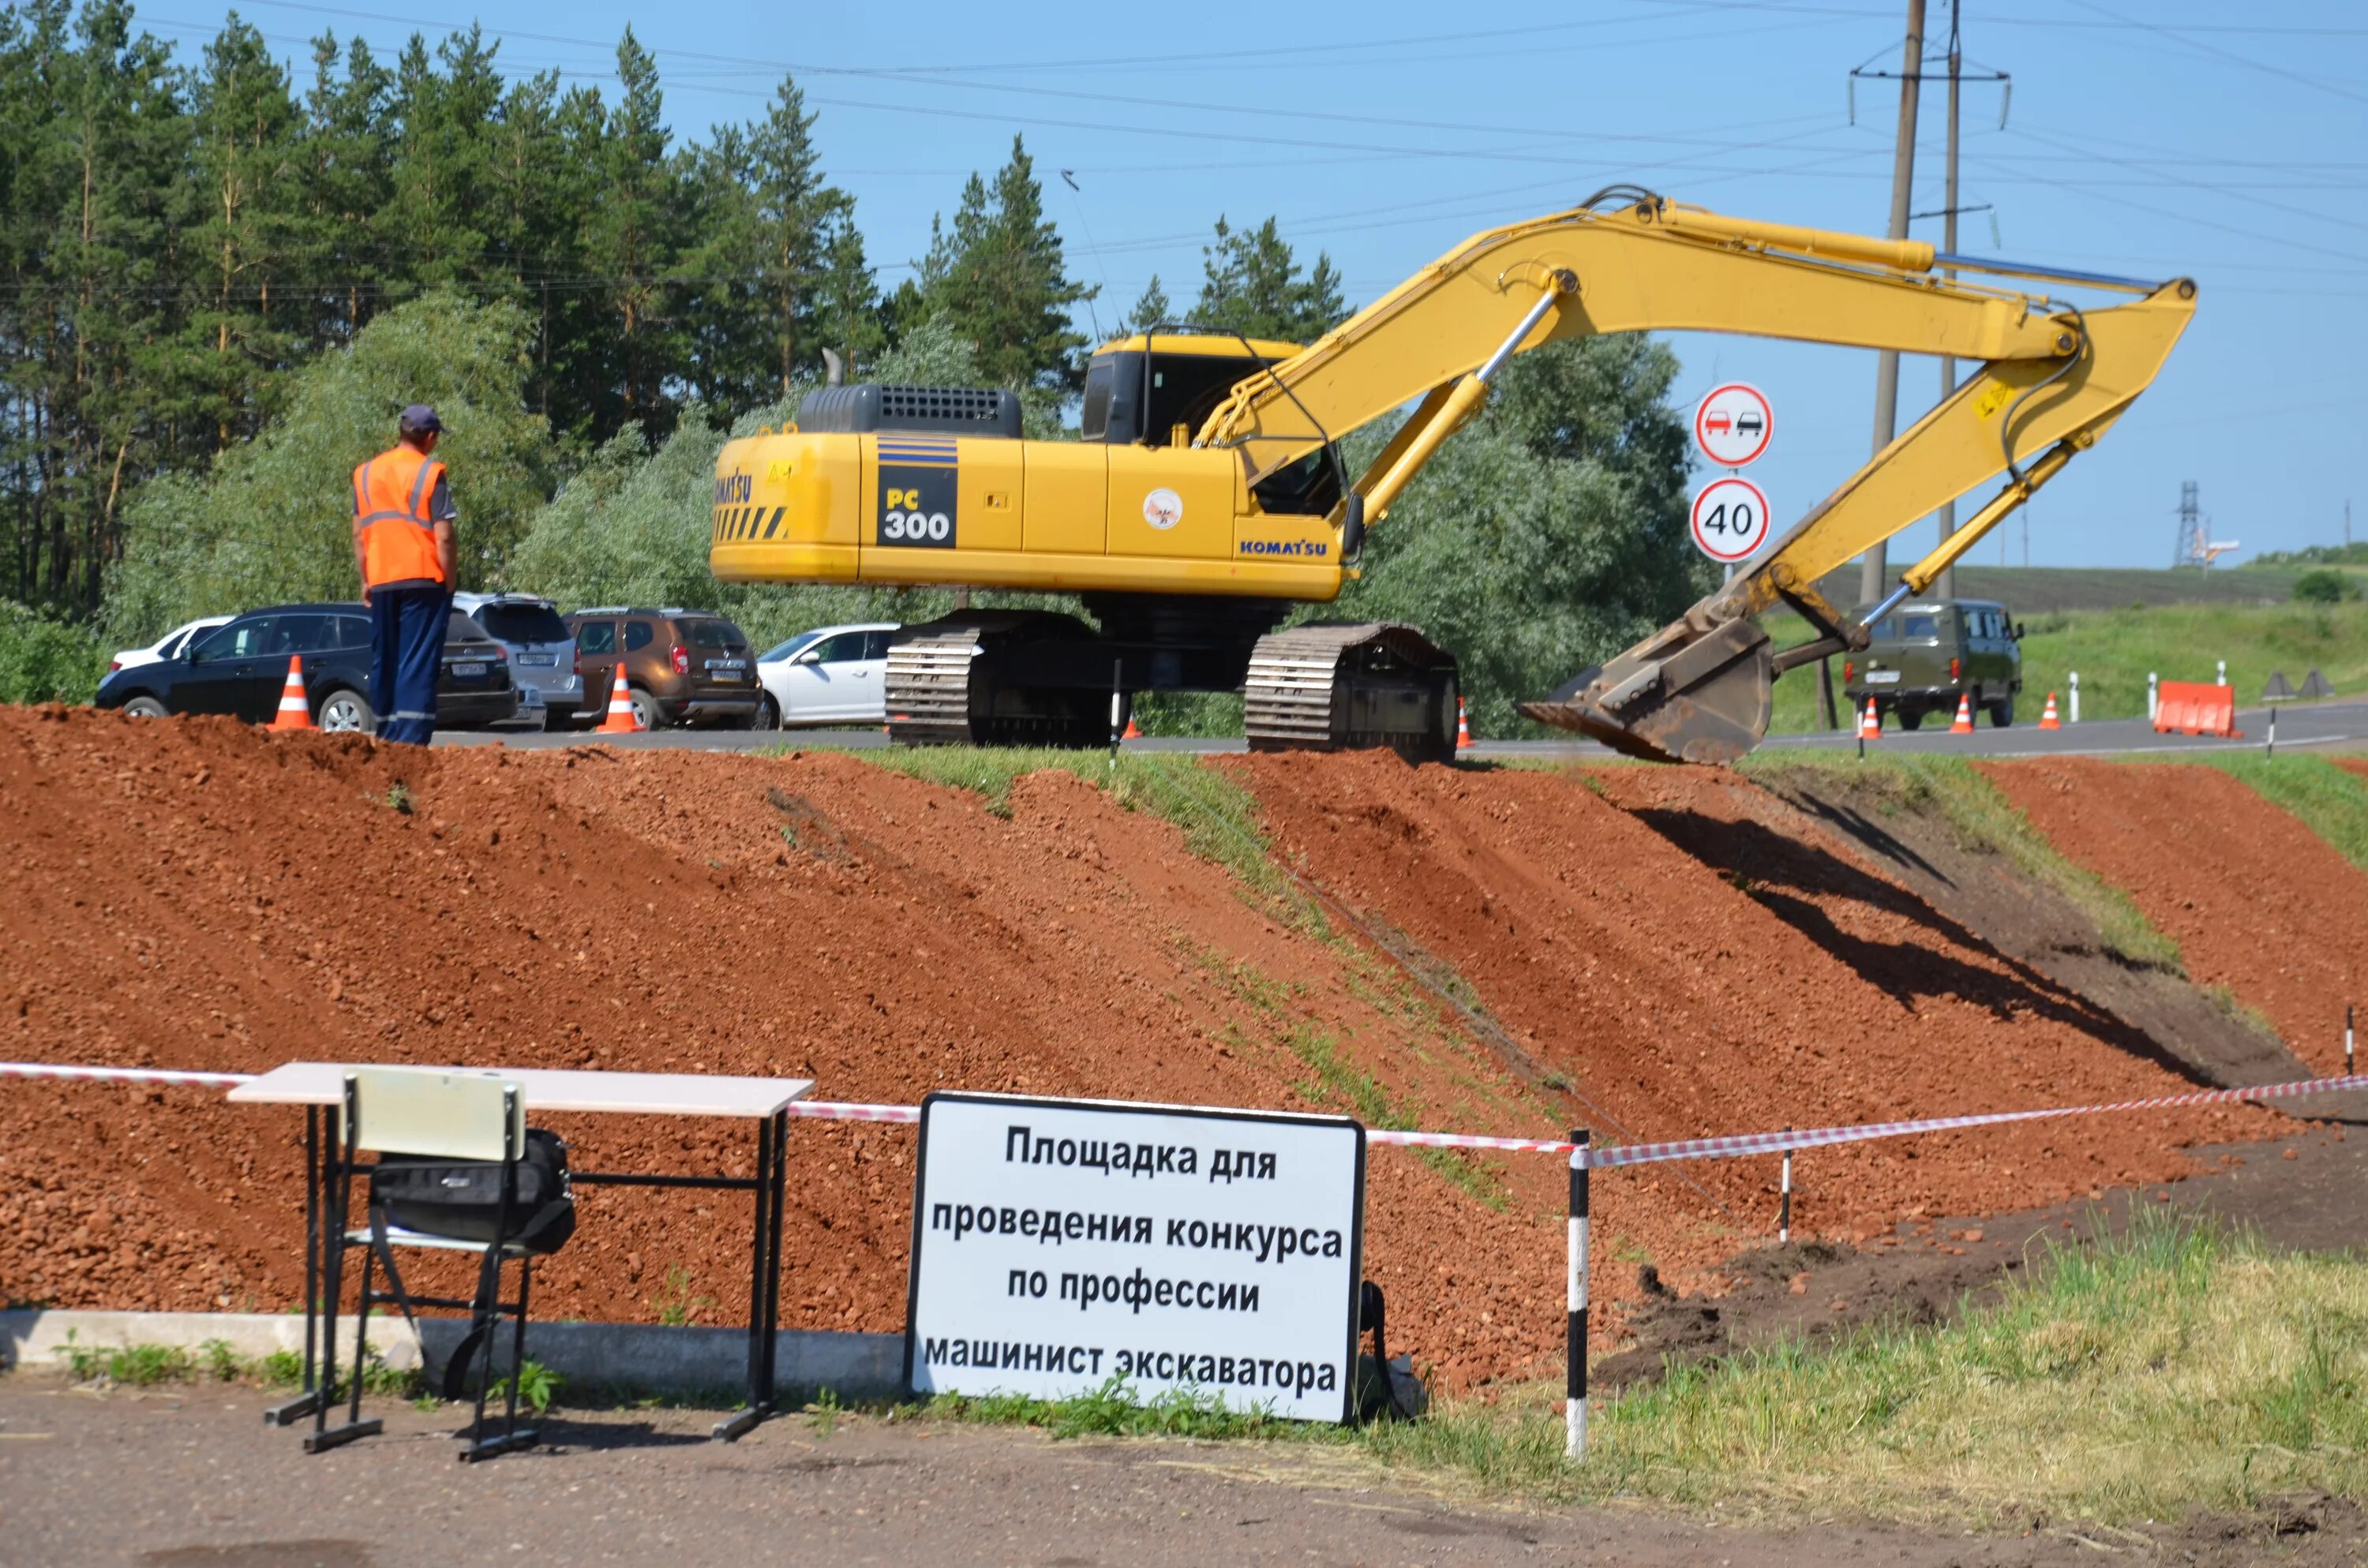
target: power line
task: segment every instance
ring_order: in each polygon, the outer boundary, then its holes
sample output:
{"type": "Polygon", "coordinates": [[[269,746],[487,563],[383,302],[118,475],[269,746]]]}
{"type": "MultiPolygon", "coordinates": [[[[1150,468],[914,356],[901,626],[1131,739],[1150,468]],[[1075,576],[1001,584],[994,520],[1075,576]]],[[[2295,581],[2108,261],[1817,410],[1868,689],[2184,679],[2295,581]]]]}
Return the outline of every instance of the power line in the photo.
{"type": "Polygon", "coordinates": [[[2368,97],[2320,79],[2252,59],[2214,44],[2184,38],[2157,24],[2125,17],[2090,0],[2078,0],[2081,6],[2121,25],[2166,37],[2193,51],[2219,59],[2261,73],[2311,87],[2358,103],[2368,103],[2368,97]]]}

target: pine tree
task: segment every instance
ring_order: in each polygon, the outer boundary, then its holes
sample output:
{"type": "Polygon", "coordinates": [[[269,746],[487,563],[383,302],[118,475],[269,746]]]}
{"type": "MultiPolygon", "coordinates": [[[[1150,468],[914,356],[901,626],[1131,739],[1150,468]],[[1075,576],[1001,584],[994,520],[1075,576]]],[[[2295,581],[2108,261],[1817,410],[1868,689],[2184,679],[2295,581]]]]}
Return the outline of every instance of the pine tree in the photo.
{"type": "Polygon", "coordinates": [[[355,36],[340,59],[335,35],[325,33],[313,42],[314,81],[306,99],[301,176],[306,234],[304,256],[312,273],[313,341],[350,341],[377,309],[387,280],[404,272],[399,259],[391,262],[380,245],[393,187],[392,74],[379,64],[365,40],[355,36]]]}
{"type": "Polygon", "coordinates": [[[1350,312],[1341,292],[1340,276],[1326,254],[1319,253],[1314,270],[1304,278],[1291,246],[1280,235],[1277,221],[1271,216],[1253,231],[1236,232],[1220,216],[1212,244],[1203,247],[1205,278],[1190,319],[1197,324],[1256,337],[1310,343],[1350,312]]]}
{"type": "Polygon", "coordinates": [[[607,300],[616,337],[612,384],[604,390],[613,401],[613,420],[600,423],[604,432],[629,419],[655,420],[662,426],[670,420],[666,382],[677,363],[675,323],[668,313],[686,206],[677,168],[668,155],[671,136],[662,119],[662,96],[654,60],[628,28],[616,51],[623,96],[607,116],[600,149],[601,188],[587,216],[586,258],[607,300]]]}
{"type": "Polygon", "coordinates": [[[1058,229],[1044,216],[1042,188],[1021,140],[1015,136],[1011,156],[989,187],[974,173],[967,182],[951,230],[933,225],[932,247],[921,266],[920,294],[934,312],[944,312],[958,334],[976,345],[980,368],[995,383],[1018,388],[1069,388],[1082,378],[1077,354],[1087,343],[1071,325],[1067,309],[1097,292],[1068,278],[1058,229]]]}
{"type": "Polygon", "coordinates": [[[1144,332],[1154,325],[1172,319],[1172,304],[1156,272],[1118,331],[1121,336],[1144,332]]]}
{"type": "Polygon", "coordinates": [[[846,374],[851,380],[888,345],[888,335],[875,275],[867,259],[863,239],[854,221],[854,206],[850,199],[825,222],[824,244],[825,271],[817,293],[814,330],[817,347],[830,347],[841,355],[846,374]]]}

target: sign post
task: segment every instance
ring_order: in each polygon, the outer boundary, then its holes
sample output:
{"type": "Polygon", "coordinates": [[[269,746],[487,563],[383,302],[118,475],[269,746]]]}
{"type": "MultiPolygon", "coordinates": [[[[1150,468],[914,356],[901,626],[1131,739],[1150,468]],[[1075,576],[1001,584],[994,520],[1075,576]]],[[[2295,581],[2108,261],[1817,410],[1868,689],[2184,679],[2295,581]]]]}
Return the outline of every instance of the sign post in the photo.
{"type": "Polygon", "coordinates": [[[921,1103],[905,1381],[914,1393],[1013,1393],[1050,1400],[1092,1392],[1119,1377],[1139,1399],[1177,1391],[1216,1397],[1229,1409],[1340,1423],[1354,1415],[1365,1135],[1351,1119],[939,1092],[921,1103]]]}

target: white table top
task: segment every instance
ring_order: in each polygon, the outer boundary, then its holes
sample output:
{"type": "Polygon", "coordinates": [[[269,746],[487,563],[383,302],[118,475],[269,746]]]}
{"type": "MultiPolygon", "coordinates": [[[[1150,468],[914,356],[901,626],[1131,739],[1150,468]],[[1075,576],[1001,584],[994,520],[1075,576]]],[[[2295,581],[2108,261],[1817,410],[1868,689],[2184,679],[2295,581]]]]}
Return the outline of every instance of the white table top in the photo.
{"type": "MultiPolygon", "coordinates": [[[[518,1084],[529,1114],[567,1112],[703,1116],[748,1119],[768,1118],[811,1093],[814,1080],[529,1068],[465,1068],[435,1065],[427,1070],[483,1074],[518,1084]]],[[[302,1062],[287,1063],[229,1091],[228,1100],[253,1104],[336,1105],[343,1100],[343,1077],[355,1064],[302,1062]]]]}

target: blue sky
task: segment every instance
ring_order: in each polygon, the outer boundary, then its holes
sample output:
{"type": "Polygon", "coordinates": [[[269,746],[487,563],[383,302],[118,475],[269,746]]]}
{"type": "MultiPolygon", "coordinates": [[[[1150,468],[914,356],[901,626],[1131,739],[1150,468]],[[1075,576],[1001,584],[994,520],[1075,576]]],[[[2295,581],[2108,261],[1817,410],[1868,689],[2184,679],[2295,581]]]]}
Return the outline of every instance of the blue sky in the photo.
{"type": "MultiPolygon", "coordinates": [[[[1269,6],[1214,0],[1191,8],[947,5],[793,7],[686,0],[655,10],[601,0],[422,0],[403,17],[333,5],[245,0],[241,12],[307,71],[303,40],[325,28],[393,50],[410,31],[482,21],[512,71],[550,66],[609,89],[614,40],[628,24],[657,54],[677,136],[761,114],[785,68],[806,88],[829,175],[851,193],[884,285],[893,286],[972,168],[993,169],[1023,133],[1101,324],[1121,317],[1156,271],[1180,305],[1198,289],[1201,243],[1221,211],[1240,223],[1274,215],[1303,251],[1329,250],[1360,303],[1480,227],[1555,209],[1623,178],[1736,214],[1880,233],[1886,220],[1896,89],[1861,82],[1850,119],[1850,68],[1898,68],[1900,0],[1587,0],[1542,13],[1404,4],[1269,6]]],[[[2006,71],[2014,80],[2006,130],[1997,86],[1966,85],[1962,202],[1996,208],[1964,219],[1960,249],[2137,276],[2198,278],[2202,308],[2162,378],[2116,430],[2037,501],[2028,533],[2033,565],[2166,565],[2180,481],[2195,479],[2217,535],[2256,551],[2340,540],[2347,495],[2368,540],[2368,485],[2352,463],[2367,419],[2368,202],[2368,6],[2192,0],[1967,0],[1962,19],[1967,67],[2006,71]]],[[[1681,403],[1725,378],[1755,381],[1776,401],[1778,442],[1752,472],[1787,522],[1845,479],[1870,449],[1874,356],[1737,338],[1682,337],[1681,403]]],[[[1927,84],[1914,210],[1941,207],[1942,94],[1927,84]]],[[[193,51],[218,18],[185,0],[162,0],[142,21],[193,51]]],[[[1937,363],[1903,365],[1902,427],[1938,395],[1937,363]]],[[[1933,51],[1946,35],[1947,0],[1930,0],[1933,51]]],[[[1919,555],[1934,530],[1919,523],[1902,538],[1919,555]]],[[[2006,559],[2022,560],[2021,529],[2009,523],[2006,559]]]]}

